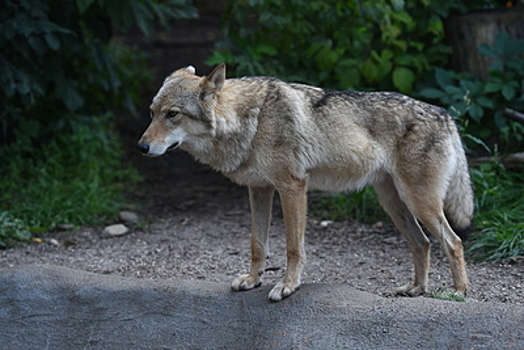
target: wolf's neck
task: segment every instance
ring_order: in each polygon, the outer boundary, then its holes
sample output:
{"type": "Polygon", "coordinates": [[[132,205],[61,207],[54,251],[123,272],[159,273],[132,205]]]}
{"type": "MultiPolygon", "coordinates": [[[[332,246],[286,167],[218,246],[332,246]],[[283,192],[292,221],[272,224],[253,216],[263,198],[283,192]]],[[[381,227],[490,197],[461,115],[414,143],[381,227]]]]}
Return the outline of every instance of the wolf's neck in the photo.
{"type": "Polygon", "coordinates": [[[215,117],[215,136],[207,139],[195,147],[185,149],[199,161],[210,166],[223,173],[232,173],[249,159],[252,142],[255,136],[257,128],[259,108],[253,108],[245,110],[240,114],[232,108],[224,108],[228,106],[217,106],[215,117]]]}

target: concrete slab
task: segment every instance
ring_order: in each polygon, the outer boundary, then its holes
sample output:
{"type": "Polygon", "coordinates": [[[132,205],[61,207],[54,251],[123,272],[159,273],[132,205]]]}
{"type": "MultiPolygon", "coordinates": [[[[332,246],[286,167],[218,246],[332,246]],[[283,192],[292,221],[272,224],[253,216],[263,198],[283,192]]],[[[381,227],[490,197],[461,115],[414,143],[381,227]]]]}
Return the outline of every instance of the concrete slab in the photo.
{"type": "Polygon", "coordinates": [[[386,299],[345,286],[324,284],[306,284],[294,295],[277,304],[266,300],[270,286],[247,292],[231,292],[228,284],[195,281],[134,279],[111,275],[100,275],[56,266],[28,265],[0,270],[0,349],[293,349],[524,349],[524,307],[499,303],[461,303],[422,298],[386,299]]]}

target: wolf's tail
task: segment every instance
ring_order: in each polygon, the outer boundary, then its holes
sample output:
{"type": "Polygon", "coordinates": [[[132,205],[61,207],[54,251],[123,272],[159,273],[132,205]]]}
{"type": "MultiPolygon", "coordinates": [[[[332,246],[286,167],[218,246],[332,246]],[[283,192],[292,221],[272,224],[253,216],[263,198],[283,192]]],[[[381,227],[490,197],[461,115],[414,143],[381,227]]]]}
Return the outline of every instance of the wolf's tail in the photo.
{"type": "Polygon", "coordinates": [[[466,239],[473,219],[474,205],[474,198],[467,161],[459,139],[460,148],[456,150],[458,154],[457,164],[451,179],[444,202],[444,212],[451,226],[457,235],[462,239],[466,239]]]}

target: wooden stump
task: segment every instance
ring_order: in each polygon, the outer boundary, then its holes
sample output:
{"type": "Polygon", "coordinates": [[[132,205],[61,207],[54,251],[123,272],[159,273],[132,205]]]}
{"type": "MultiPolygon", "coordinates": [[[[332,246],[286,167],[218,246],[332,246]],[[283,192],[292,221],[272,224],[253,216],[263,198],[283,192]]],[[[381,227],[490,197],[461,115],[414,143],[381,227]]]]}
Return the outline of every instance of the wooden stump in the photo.
{"type": "Polygon", "coordinates": [[[499,32],[503,30],[507,32],[512,38],[519,39],[524,38],[524,7],[518,6],[516,7],[480,12],[457,16],[450,17],[445,23],[445,30],[448,43],[453,49],[450,61],[451,68],[456,71],[468,72],[478,77],[487,78],[488,69],[494,60],[483,56],[478,53],[477,46],[483,44],[492,45],[499,32]]]}

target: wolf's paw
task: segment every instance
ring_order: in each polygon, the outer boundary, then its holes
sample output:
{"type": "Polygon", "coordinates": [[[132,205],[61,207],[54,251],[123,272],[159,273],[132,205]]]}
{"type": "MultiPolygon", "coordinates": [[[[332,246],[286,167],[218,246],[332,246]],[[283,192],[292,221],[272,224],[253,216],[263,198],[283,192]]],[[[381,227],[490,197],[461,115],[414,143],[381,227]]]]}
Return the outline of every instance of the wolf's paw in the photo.
{"type": "Polygon", "coordinates": [[[415,297],[425,293],[427,288],[422,285],[417,285],[410,283],[396,289],[396,294],[399,295],[415,297]]]}
{"type": "Polygon", "coordinates": [[[262,284],[261,278],[259,276],[253,277],[253,276],[249,274],[245,274],[237,277],[232,283],[231,288],[236,291],[244,291],[252,289],[258,287],[262,284]]]}
{"type": "Polygon", "coordinates": [[[270,301],[276,302],[280,301],[286,297],[287,297],[292,294],[297,290],[298,290],[300,284],[298,283],[284,282],[280,282],[275,285],[275,286],[270,292],[268,296],[270,301]]]}

